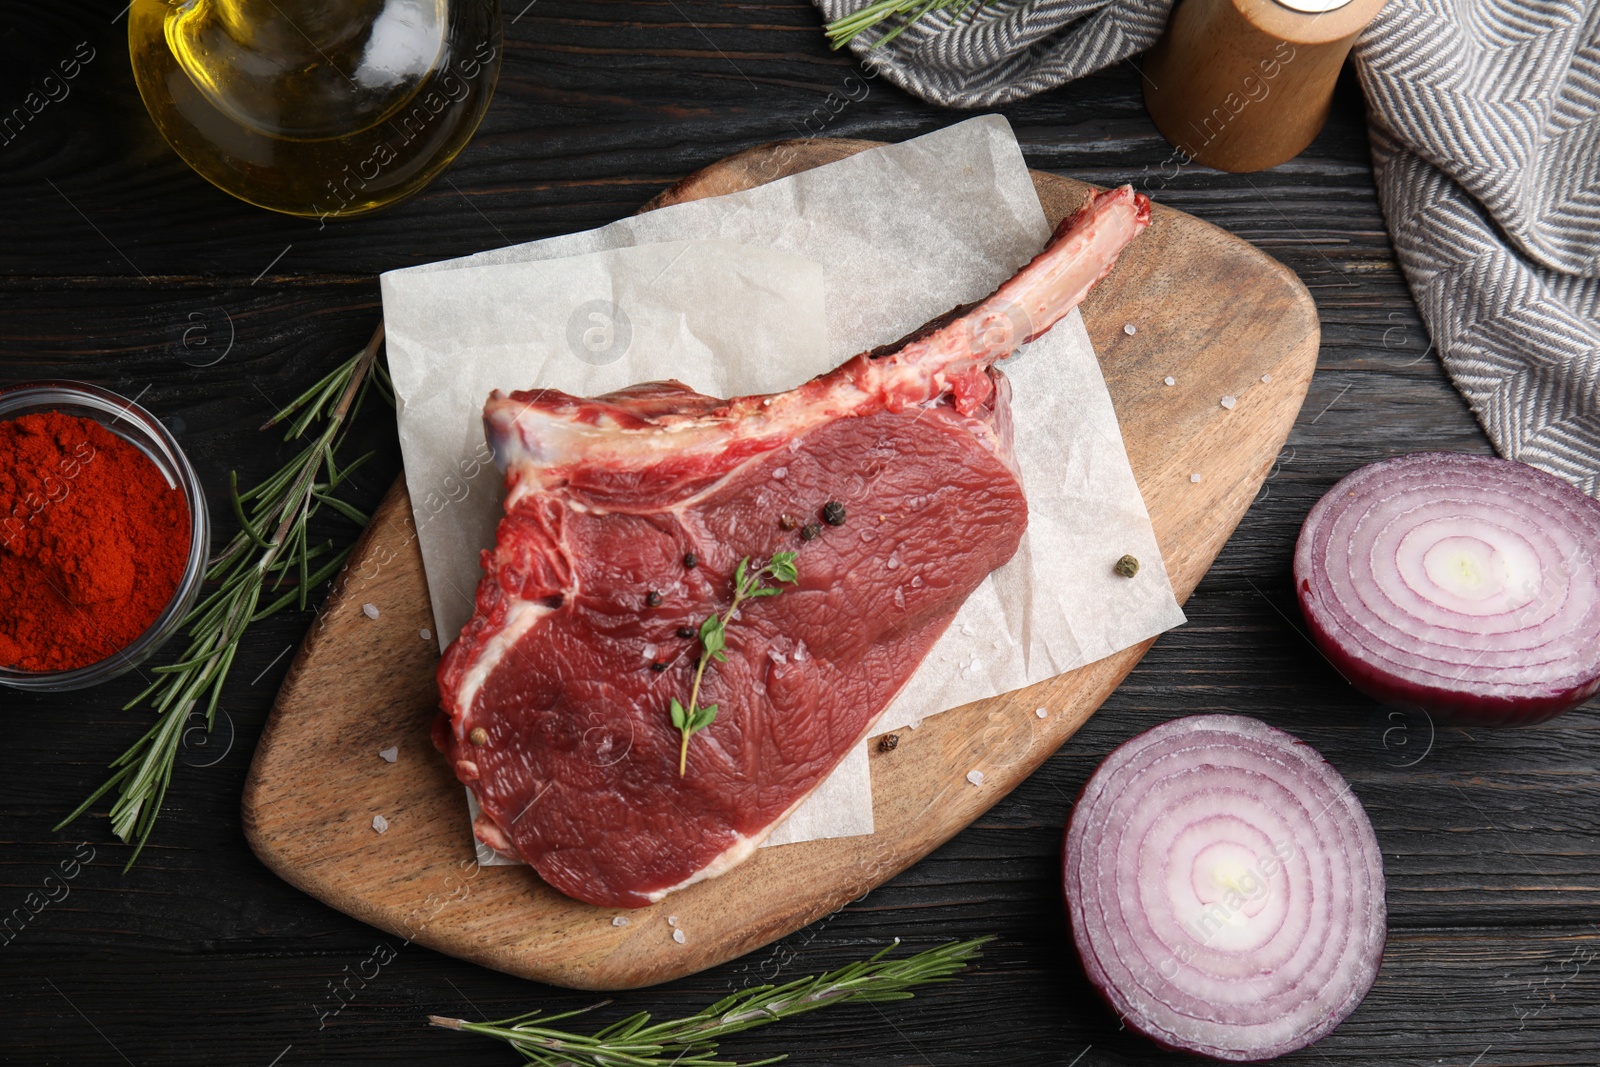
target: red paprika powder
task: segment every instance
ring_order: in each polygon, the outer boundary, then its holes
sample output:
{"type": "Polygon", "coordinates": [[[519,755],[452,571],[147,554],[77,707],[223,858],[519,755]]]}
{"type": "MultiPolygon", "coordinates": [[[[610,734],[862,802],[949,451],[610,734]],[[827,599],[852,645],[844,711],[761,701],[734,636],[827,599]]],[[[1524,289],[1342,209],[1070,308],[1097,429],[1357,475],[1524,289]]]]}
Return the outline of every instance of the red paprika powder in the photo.
{"type": "Polygon", "coordinates": [[[190,549],[190,514],[181,488],[169,486],[159,469],[144,453],[94,420],[45,411],[0,422],[0,666],[29,671],[56,671],[78,668],[100,661],[134,641],[158,618],[180,584],[190,549]]]}

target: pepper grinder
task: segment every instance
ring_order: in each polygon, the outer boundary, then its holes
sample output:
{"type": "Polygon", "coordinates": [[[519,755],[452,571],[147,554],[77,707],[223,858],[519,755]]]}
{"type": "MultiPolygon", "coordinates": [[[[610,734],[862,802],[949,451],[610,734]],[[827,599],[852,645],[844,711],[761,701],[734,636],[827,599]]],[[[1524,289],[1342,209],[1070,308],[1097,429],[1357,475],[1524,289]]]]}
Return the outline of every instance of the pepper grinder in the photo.
{"type": "Polygon", "coordinates": [[[1162,37],[1148,55],[1144,69],[1146,106],[1159,131],[1186,158],[1223,171],[1246,172],[1264,169],[1292,159],[1311,143],[1325,123],[1338,73],[1355,40],[1383,6],[1384,0],[1180,0],[1162,37]]]}

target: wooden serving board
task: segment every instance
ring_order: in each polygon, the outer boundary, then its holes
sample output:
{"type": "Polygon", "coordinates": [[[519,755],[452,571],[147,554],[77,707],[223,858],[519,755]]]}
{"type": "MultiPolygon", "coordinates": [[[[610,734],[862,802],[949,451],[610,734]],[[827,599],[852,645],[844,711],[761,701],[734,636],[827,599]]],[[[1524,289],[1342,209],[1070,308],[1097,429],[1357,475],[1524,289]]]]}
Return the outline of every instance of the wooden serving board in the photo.
{"type": "MultiPolygon", "coordinates": [[[[628,989],[686,975],[760,947],[858,898],[954,836],[1023,780],[1079,728],[1149,648],[1149,642],[1027,689],[946,712],[901,735],[891,752],[870,746],[876,834],[766,848],[726,876],[694,885],[613,925],[615,912],[557,895],[526,867],[480,867],[474,862],[462,788],[428,739],[437,704],[435,643],[419,636],[433,622],[404,479],[382,503],[292,665],[257,750],[243,799],[243,825],[256,854],[287,881],[335,907],[397,936],[506,972],[577,989],[628,989]],[[675,915],[686,942],[675,943],[666,916],[675,915]],[[986,775],[980,788],[965,779],[975,767],[986,775]],[[372,826],[375,814],[389,822],[381,836],[372,826]],[[364,616],[365,603],[380,607],[379,619],[364,616]],[[398,745],[393,765],[377,754],[398,745]]],[[[1082,310],[1118,415],[1132,464],[1180,601],[1193,590],[1254,498],[1290,429],[1313,374],[1320,327],[1310,295],[1290,271],[1249,244],[1190,216],[1157,205],[1153,223],[1093,292],[1082,310]]],[[[871,148],[871,142],[819,139],[776,143],[742,152],[689,177],[650,202],[649,208],[747,188],[871,148]]],[[[1036,171],[1033,178],[1051,225],[1080,204],[1088,185],[1036,171]]]]}

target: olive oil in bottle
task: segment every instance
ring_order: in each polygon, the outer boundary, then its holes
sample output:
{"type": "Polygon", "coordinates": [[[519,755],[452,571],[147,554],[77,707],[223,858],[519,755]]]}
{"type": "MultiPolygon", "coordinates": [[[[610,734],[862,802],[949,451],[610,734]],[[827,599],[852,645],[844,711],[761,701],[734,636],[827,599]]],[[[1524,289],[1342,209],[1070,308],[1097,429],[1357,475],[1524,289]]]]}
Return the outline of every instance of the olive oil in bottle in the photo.
{"type": "Polygon", "coordinates": [[[321,219],[362,215],[392,204],[426,187],[465,146],[486,110],[498,76],[502,44],[499,0],[134,0],[129,13],[130,53],[136,80],[148,112],[168,142],[197,173],[232,195],[273,211],[321,219]]]}

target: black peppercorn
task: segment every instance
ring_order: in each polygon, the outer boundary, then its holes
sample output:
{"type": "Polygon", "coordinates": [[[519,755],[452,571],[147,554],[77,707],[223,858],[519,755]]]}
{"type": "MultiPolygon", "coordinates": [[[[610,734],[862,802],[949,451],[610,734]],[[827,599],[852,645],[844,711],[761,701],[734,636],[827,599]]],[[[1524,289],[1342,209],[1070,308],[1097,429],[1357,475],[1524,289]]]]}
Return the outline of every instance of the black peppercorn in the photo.
{"type": "Polygon", "coordinates": [[[649,591],[645,599],[646,605],[652,608],[660,606],[662,602],[662,597],[660,593],[656,591],[649,591]]]}
{"type": "Polygon", "coordinates": [[[683,557],[683,563],[686,568],[695,568],[698,564],[699,560],[696,553],[690,552],[683,557]]]}
{"type": "Polygon", "coordinates": [[[835,527],[844,525],[846,520],[846,508],[841,502],[831,501],[823,505],[822,516],[825,522],[835,527]]]}
{"type": "Polygon", "coordinates": [[[682,639],[692,639],[695,635],[695,631],[688,627],[680,627],[677,631],[677,636],[682,639]]]}
{"type": "Polygon", "coordinates": [[[661,672],[667,670],[668,665],[665,661],[653,661],[651,665],[651,669],[656,672],[661,672]]]}
{"type": "Polygon", "coordinates": [[[803,541],[810,541],[815,539],[820,533],[820,526],[815,523],[809,523],[800,528],[800,536],[803,541]]]}
{"type": "Polygon", "coordinates": [[[889,752],[894,750],[897,746],[899,742],[899,734],[886,734],[879,739],[878,748],[880,752],[889,752]]]}
{"type": "Polygon", "coordinates": [[[1113,569],[1119,575],[1126,578],[1132,578],[1137,574],[1140,566],[1139,561],[1130,554],[1123,556],[1115,562],[1113,569]]]}

